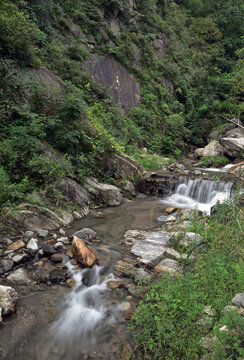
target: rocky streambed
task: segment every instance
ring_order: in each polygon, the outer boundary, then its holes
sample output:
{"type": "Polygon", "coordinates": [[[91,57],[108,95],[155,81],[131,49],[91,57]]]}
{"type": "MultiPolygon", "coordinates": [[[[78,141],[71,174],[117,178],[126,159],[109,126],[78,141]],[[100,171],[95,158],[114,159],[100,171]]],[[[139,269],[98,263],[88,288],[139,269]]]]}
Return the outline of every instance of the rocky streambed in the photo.
{"type": "MultiPolygon", "coordinates": [[[[0,305],[2,311],[0,356],[2,360],[29,359],[43,360],[70,359],[128,359],[133,348],[126,324],[133,314],[133,310],[141,295],[143,285],[152,282],[166,272],[173,274],[183,271],[186,263],[192,262],[205,245],[200,235],[187,231],[187,227],[191,224],[192,210],[180,210],[154,197],[146,196],[141,194],[135,201],[125,201],[118,207],[92,210],[87,218],[76,221],[70,228],[61,228],[56,231],[38,230],[34,232],[26,231],[17,236],[2,238],[1,247],[0,270],[1,274],[0,305]]],[[[159,190],[162,186],[162,176],[152,172],[140,185],[147,187],[145,192],[150,193],[155,182],[154,193],[161,196],[159,190]]]]}

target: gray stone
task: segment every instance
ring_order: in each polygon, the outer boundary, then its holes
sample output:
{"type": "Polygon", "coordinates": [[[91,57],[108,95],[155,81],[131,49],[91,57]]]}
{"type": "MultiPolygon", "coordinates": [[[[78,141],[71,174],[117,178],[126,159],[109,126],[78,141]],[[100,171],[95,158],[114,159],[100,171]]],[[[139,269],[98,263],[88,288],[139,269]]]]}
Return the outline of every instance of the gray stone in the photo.
{"type": "Polygon", "coordinates": [[[123,312],[126,312],[130,310],[131,306],[132,305],[128,302],[122,302],[119,306],[119,310],[123,312]]]}
{"type": "Polygon", "coordinates": [[[51,283],[62,284],[64,284],[66,280],[67,276],[67,271],[65,270],[55,269],[51,271],[49,275],[49,279],[51,283]]]}
{"type": "Polygon", "coordinates": [[[195,156],[198,157],[208,157],[219,156],[223,155],[224,151],[224,149],[222,145],[216,140],[212,140],[208,145],[203,148],[199,148],[195,150],[195,156]]]}
{"type": "Polygon", "coordinates": [[[6,286],[0,285],[0,307],[2,310],[2,314],[4,315],[8,315],[15,311],[15,303],[17,299],[17,294],[15,290],[11,287],[10,286],[6,286]]]}
{"type": "Polygon", "coordinates": [[[145,231],[137,230],[129,230],[124,234],[124,238],[123,242],[127,245],[130,246],[138,242],[139,241],[145,240],[148,236],[149,238],[150,233],[145,231]]]}
{"type": "Polygon", "coordinates": [[[51,256],[49,255],[56,254],[56,250],[55,250],[53,245],[48,243],[45,243],[41,245],[42,249],[44,253],[44,255],[51,256]]]}
{"type": "Polygon", "coordinates": [[[123,198],[119,189],[113,185],[100,183],[94,178],[86,178],[88,190],[93,196],[96,200],[98,199],[102,203],[109,206],[118,206],[121,202],[123,198]]]}
{"type": "Polygon", "coordinates": [[[67,236],[66,235],[65,229],[64,231],[61,227],[61,229],[59,229],[59,234],[63,236],[67,236]]]}
{"type": "Polygon", "coordinates": [[[37,233],[39,237],[46,238],[48,235],[48,230],[44,230],[41,229],[37,230],[37,233]]]}
{"type": "Polygon", "coordinates": [[[243,137],[237,138],[228,137],[224,138],[221,139],[221,143],[223,146],[225,150],[225,153],[232,158],[240,157],[241,158],[244,151],[244,135],[243,137]]]}
{"type": "Polygon", "coordinates": [[[69,238],[67,237],[61,237],[57,239],[57,242],[61,242],[65,245],[69,245],[70,243],[69,238]]]}
{"type": "Polygon", "coordinates": [[[12,258],[12,259],[15,264],[19,264],[24,262],[28,259],[28,255],[26,254],[18,254],[16,255],[12,258]]]}
{"type": "Polygon", "coordinates": [[[52,233],[52,237],[55,241],[56,239],[57,241],[58,235],[54,233],[53,235],[52,233]]]}
{"type": "Polygon", "coordinates": [[[146,240],[137,242],[136,244],[132,246],[131,251],[131,253],[143,259],[148,260],[151,262],[158,263],[161,259],[166,250],[167,246],[169,243],[171,236],[169,233],[163,232],[158,232],[156,233],[151,233],[149,237],[146,238],[146,240]]]}
{"type": "Polygon", "coordinates": [[[154,267],[154,270],[158,272],[166,272],[175,273],[183,269],[182,268],[182,267],[178,261],[167,258],[166,258],[161,261],[154,267]]]}
{"type": "Polygon", "coordinates": [[[37,239],[31,238],[27,245],[27,249],[28,249],[33,252],[38,252],[38,243],[37,239]]]}
{"type": "Polygon", "coordinates": [[[28,238],[32,238],[30,237],[34,236],[34,232],[32,231],[26,231],[25,233],[27,237],[28,238]]]}
{"type": "Polygon", "coordinates": [[[82,215],[77,212],[78,211],[73,211],[73,216],[75,220],[78,220],[82,218],[82,215]]]}
{"type": "Polygon", "coordinates": [[[9,271],[13,268],[14,264],[15,263],[11,260],[3,259],[5,260],[1,260],[0,263],[0,275],[1,275],[9,271]]]}
{"type": "Polygon", "coordinates": [[[236,294],[232,300],[232,305],[240,307],[243,307],[244,309],[244,292],[242,293],[236,294]]]}
{"type": "Polygon", "coordinates": [[[193,246],[201,244],[203,241],[203,237],[200,235],[196,233],[191,232],[187,232],[184,236],[180,243],[185,246],[193,246]]]}
{"type": "Polygon", "coordinates": [[[8,246],[10,246],[13,242],[13,241],[7,238],[3,239],[5,240],[5,244],[8,246]]]}
{"type": "Polygon", "coordinates": [[[91,54],[90,58],[85,62],[83,66],[83,70],[91,74],[93,79],[94,80],[107,87],[108,94],[112,96],[116,104],[124,110],[126,114],[134,107],[139,106],[141,101],[140,88],[133,75],[127,72],[125,68],[111,56],[100,56],[96,54],[91,54]]]}
{"type": "Polygon", "coordinates": [[[180,254],[179,252],[172,248],[167,248],[165,254],[167,256],[172,257],[179,260],[180,259],[186,259],[188,255],[186,254],[180,254]]]}
{"type": "Polygon", "coordinates": [[[136,269],[136,272],[134,276],[134,280],[136,284],[144,283],[149,282],[151,278],[150,274],[141,268],[137,268],[139,269],[136,269]]]}
{"type": "Polygon", "coordinates": [[[135,196],[136,194],[135,187],[131,182],[127,180],[126,182],[125,180],[124,184],[123,182],[121,186],[123,190],[129,193],[130,195],[135,196]]]}
{"type": "Polygon", "coordinates": [[[27,285],[31,284],[32,281],[30,277],[29,276],[28,272],[24,269],[23,268],[19,268],[11,273],[11,274],[6,277],[7,282],[18,284],[23,284],[27,285]]]}
{"type": "Polygon", "coordinates": [[[58,243],[54,244],[54,249],[56,250],[60,250],[64,248],[64,244],[61,242],[56,242],[58,243]]]}

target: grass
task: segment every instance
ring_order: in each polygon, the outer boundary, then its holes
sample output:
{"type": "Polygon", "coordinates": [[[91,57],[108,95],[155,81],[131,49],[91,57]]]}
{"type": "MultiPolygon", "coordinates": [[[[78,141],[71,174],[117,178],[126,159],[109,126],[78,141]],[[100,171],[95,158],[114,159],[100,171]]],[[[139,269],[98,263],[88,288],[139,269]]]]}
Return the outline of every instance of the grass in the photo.
{"type": "Polygon", "coordinates": [[[140,152],[138,151],[133,154],[129,154],[147,171],[155,170],[159,170],[173,163],[175,163],[175,159],[171,158],[166,158],[157,154],[152,154],[145,152],[140,152]]]}
{"type": "Polygon", "coordinates": [[[243,260],[244,250],[244,215],[243,208],[238,208],[235,202],[231,204],[224,203],[218,206],[217,213],[208,219],[195,216],[193,220],[193,224],[189,230],[198,233],[204,237],[205,247],[197,256],[193,264],[185,267],[184,274],[171,277],[166,275],[148,287],[146,294],[137,307],[133,318],[130,323],[130,329],[138,346],[138,358],[161,360],[199,359],[207,354],[207,359],[243,359],[244,324],[240,314],[223,316],[222,311],[225,306],[230,305],[234,294],[243,292],[244,276],[244,264],[243,260]],[[214,311],[214,315],[210,320],[210,326],[201,326],[198,321],[204,318],[203,308],[210,305],[214,311]],[[203,347],[200,340],[205,336],[216,337],[213,353],[209,354],[203,347]],[[226,334],[221,333],[219,329],[224,323],[228,329],[226,334]]]}

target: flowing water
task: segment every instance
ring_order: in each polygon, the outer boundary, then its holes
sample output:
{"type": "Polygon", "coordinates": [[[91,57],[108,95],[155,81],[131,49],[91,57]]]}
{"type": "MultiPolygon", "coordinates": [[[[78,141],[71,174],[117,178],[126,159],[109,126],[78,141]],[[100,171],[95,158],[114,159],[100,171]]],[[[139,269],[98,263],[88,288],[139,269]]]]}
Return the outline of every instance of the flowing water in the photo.
{"type": "Polygon", "coordinates": [[[187,177],[180,177],[177,185],[172,195],[162,200],[162,203],[179,208],[184,208],[197,209],[206,213],[210,215],[212,207],[216,205],[217,202],[222,203],[229,200],[231,195],[231,192],[233,188],[233,182],[214,181],[210,180],[204,180],[200,178],[196,179],[192,179],[187,177]]]}

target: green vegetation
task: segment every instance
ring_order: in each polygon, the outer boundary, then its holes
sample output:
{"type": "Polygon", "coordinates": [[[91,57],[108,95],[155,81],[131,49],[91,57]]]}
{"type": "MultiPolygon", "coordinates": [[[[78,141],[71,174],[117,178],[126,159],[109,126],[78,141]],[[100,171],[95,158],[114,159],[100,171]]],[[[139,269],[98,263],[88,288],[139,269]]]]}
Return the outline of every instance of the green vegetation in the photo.
{"type": "Polygon", "coordinates": [[[131,322],[130,327],[141,352],[146,359],[197,359],[207,354],[202,345],[201,338],[205,336],[216,336],[214,347],[213,359],[241,359],[243,355],[244,323],[239,313],[233,313],[223,314],[223,307],[231,304],[231,300],[235,294],[243,291],[244,275],[244,265],[243,261],[244,249],[243,245],[244,225],[244,219],[242,210],[232,204],[224,204],[219,206],[216,214],[210,219],[194,217],[192,227],[188,230],[196,232],[202,235],[206,244],[204,250],[198,254],[193,264],[189,263],[185,265],[184,275],[165,276],[149,287],[147,294],[140,303],[131,322]],[[206,306],[211,307],[213,315],[209,320],[203,311],[206,306]],[[225,325],[227,326],[227,331],[218,330],[225,325]]]}
{"type": "Polygon", "coordinates": [[[200,166],[206,167],[214,165],[217,166],[222,167],[227,164],[228,164],[229,160],[229,159],[223,156],[214,156],[212,157],[201,157],[201,158],[198,163],[199,167],[200,166]]]}
{"type": "Polygon", "coordinates": [[[100,176],[99,159],[103,153],[129,152],[149,169],[162,167],[161,160],[154,155],[141,160],[137,154],[139,149],[146,147],[149,154],[155,154],[176,158],[197,146],[202,146],[210,130],[222,123],[220,115],[228,115],[242,110],[241,99],[243,88],[243,23],[241,19],[244,4],[240,1],[226,1],[202,0],[172,1],[138,0],[134,5],[124,0],[99,0],[52,1],[2,0],[0,6],[0,146],[1,190],[1,205],[22,201],[30,191],[42,191],[62,177],[71,176],[82,183],[87,173],[100,176]],[[123,65],[129,73],[133,74],[140,86],[141,105],[134,108],[126,115],[116,106],[104,87],[97,83],[83,68],[84,61],[94,52],[100,55],[109,55],[123,65]],[[116,20],[119,24],[119,30],[115,30],[111,23],[116,20]],[[57,159],[62,163],[64,158],[64,165],[54,165],[57,159]]]}

